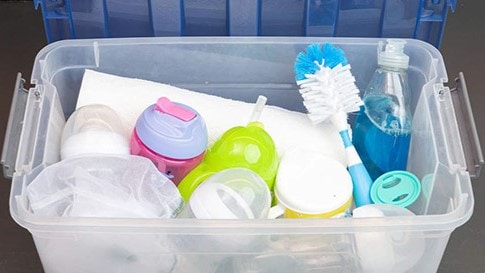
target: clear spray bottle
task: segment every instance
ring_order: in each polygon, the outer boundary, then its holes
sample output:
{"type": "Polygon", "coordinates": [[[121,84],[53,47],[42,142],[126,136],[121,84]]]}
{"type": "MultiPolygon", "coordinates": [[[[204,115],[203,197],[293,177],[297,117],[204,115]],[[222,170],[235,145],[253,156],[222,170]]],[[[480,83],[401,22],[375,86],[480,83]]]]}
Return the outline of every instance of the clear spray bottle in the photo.
{"type": "Polygon", "coordinates": [[[409,146],[411,135],[411,125],[412,119],[410,107],[410,100],[411,94],[408,82],[407,71],[409,63],[409,57],[404,52],[405,41],[400,39],[388,39],[385,47],[381,41],[378,50],[378,66],[363,96],[364,105],[356,117],[354,125],[353,142],[372,179],[376,179],[383,173],[394,170],[405,170],[407,162],[409,146]]]}

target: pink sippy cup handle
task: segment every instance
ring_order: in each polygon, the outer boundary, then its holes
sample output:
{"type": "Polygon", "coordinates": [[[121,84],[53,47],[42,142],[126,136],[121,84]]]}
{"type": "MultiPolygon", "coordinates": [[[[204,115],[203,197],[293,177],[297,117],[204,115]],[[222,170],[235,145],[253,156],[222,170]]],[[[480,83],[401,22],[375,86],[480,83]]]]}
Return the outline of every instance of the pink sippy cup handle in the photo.
{"type": "Polygon", "coordinates": [[[161,112],[161,113],[165,113],[173,116],[179,119],[187,122],[195,118],[197,114],[187,109],[179,106],[171,102],[168,98],[164,97],[160,97],[157,101],[156,105],[154,109],[161,112]]]}

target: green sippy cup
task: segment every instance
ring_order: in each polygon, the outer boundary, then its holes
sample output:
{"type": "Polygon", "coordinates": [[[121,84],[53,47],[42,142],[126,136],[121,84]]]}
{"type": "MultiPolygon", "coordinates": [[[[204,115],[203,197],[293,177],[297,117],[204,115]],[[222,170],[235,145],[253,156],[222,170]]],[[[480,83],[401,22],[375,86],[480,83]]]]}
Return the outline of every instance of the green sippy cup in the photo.
{"type": "Polygon", "coordinates": [[[237,126],[230,129],[223,134],[206,153],[202,162],[195,168],[182,180],[178,186],[180,192],[183,198],[187,200],[198,185],[214,174],[225,169],[238,167],[250,169],[259,175],[267,184],[270,190],[272,190],[277,172],[279,159],[274,141],[269,134],[265,131],[262,123],[258,121],[267,99],[263,96],[259,96],[254,110],[249,123],[245,126],[237,126]]]}

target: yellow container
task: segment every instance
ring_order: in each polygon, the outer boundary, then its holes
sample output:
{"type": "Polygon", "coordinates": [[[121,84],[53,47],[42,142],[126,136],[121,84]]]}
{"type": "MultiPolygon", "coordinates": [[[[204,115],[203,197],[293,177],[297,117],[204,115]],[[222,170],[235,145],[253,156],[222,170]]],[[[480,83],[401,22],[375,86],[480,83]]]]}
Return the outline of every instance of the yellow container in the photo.
{"type": "Polygon", "coordinates": [[[284,213],[284,217],[287,218],[329,218],[343,216],[349,209],[352,203],[352,198],[351,198],[343,205],[337,209],[329,212],[317,214],[308,214],[300,212],[297,212],[287,208],[286,209],[284,213]]]}

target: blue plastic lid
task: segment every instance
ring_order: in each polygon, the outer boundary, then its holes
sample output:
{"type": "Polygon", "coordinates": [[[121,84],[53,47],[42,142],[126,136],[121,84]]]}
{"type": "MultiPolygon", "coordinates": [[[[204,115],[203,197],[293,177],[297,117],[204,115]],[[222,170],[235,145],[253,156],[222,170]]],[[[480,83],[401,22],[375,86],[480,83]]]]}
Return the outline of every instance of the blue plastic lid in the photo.
{"type": "Polygon", "coordinates": [[[418,178],[412,173],[405,171],[400,171],[398,170],[385,173],[378,178],[372,185],[370,194],[372,201],[376,204],[388,204],[403,207],[407,207],[414,203],[418,198],[421,192],[421,184],[418,178]]]}
{"type": "Polygon", "coordinates": [[[206,150],[208,143],[208,135],[206,126],[204,120],[197,111],[190,107],[181,103],[171,102],[168,98],[162,97],[157,102],[146,109],[138,119],[135,128],[137,134],[140,140],[151,150],[163,156],[175,159],[188,159],[196,157],[206,150]]]}

